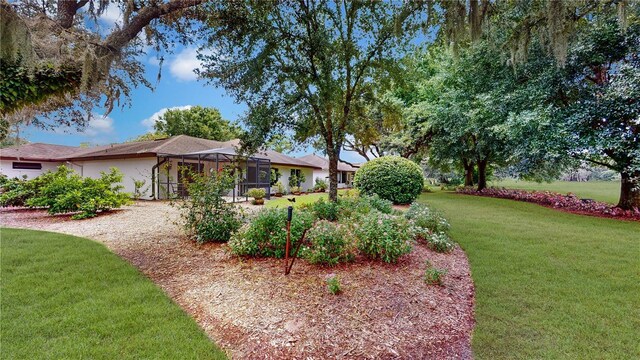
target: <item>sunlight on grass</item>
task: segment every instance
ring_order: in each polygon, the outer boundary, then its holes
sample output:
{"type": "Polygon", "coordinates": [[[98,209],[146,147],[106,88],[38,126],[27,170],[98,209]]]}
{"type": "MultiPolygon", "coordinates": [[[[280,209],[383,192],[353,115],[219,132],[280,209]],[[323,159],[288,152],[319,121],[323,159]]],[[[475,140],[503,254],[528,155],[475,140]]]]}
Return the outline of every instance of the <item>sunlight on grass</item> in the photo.
{"type": "Polygon", "coordinates": [[[53,233],[2,228],[1,232],[1,259],[2,357],[21,359],[51,358],[88,359],[183,359],[187,358],[210,359],[226,359],[224,353],[213,344],[195,322],[174,303],[156,286],[131,266],[100,244],[87,239],[53,233]]]}
{"type": "Polygon", "coordinates": [[[474,353],[478,359],[508,359],[553,358],[574,359],[578,358],[621,359],[640,358],[640,349],[637,344],[640,321],[640,223],[629,222],[569,214],[532,204],[508,200],[461,195],[445,192],[422,194],[420,200],[443,212],[452,225],[451,235],[468,254],[476,287],[476,327],[473,340],[474,353]]]}

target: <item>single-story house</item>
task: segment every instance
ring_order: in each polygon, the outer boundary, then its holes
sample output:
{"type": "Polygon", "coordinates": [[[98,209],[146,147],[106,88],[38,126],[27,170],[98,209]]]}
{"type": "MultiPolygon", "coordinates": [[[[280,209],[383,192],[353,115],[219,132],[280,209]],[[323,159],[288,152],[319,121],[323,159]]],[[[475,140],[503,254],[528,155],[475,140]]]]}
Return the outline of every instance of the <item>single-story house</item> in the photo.
{"type": "Polygon", "coordinates": [[[26,144],[0,149],[0,173],[10,177],[26,176],[32,178],[63,164],[73,169],[82,176],[99,177],[101,171],[107,171],[112,167],[118,168],[124,175],[123,181],[124,191],[134,193],[134,180],[145,180],[148,190],[143,199],[163,199],[173,195],[185,195],[186,190],[182,188],[182,173],[177,169],[187,167],[195,171],[206,173],[221,169],[233,163],[240,176],[240,181],[228,196],[241,198],[249,187],[264,187],[270,194],[274,192],[271,188],[275,182],[270,177],[271,169],[276,169],[280,176],[279,180],[287,188],[290,174],[305,173],[306,181],[300,185],[304,190],[313,187],[313,170],[319,170],[318,166],[306,162],[274,151],[263,151],[246,158],[237,156],[236,149],[239,145],[239,139],[223,142],[181,135],[163,139],[116,144],[94,147],[77,147],[38,143],[26,144]]]}
{"type": "MultiPolygon", "coordinates": [[[[329,160],[315,154],[310,154],[298,158],[298,159],[313,165],[320,169],[313,169],[313,183],[317,179],[325,180],[328,184],[329,178],[329,160]]],[[[338,188],[342,188],[351,187],[352,185],[354,175],[358,168],[341,161],[338,161],[338,188]]]]}

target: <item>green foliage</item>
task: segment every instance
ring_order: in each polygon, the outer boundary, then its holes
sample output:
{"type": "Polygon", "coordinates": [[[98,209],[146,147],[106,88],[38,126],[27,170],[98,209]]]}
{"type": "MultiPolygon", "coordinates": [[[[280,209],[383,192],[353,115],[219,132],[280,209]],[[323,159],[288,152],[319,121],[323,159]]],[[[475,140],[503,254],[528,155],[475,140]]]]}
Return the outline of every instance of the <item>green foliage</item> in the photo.
{"type": "Polygon", "coordinates": [[[337,221],[339,212],[339,204],[335,202],[327,201],[323,198],[322,198],[315,202],[311,206],[311,210],[318,219],[326,220],[331,221],[337,221]]]}
{"type": "Polygon", "coordinates": [[[75,219],[82,219],[94,217],[101,211],[108,211],[114,208],[118,208],[130,202],[130,194],[121,192],[123,185],[118,185],[122,181],[123,175],[118,169],[113,168],[108,172],[101,172],[101,177],[97,179],[86,177],[82,177],[63,165],[54,172],[50,171],[33,180],[38,189],[35,195],[24,202],[28,207],[47,207],[50,214],[56,214],[74,212],[79,212],[71,217],[75,219]]]}
{"type": "Polygon", "coordinates": [[[446,233],[450,229],[450,225],[446,219],[438,212],[431,209],[426,205],[414,202],[405,213],[405,217],[411,222],[413,226],[428,230],[429,231],[439,233],[441,232],[446,233]]]}
{"type": "Polygon", "coordinates": [[[342,291],[339,279],[337,275],[332,275],[334,276],[330,276],[326,279],[327,287],[328,291],[332,294],[334,295],[338,295],[342,291]]]}
{"type": "Polygon", "coordinates": [[[35,69],[30,69],[21,64],[21,60],[11,61],[4,58],[0,60],[0,114],[5,114],[28,105],[38,104],[53,96],[57,96],[70,91],[80,84],[81,72],[78,68],[67,64],[57,67],[52,64],[47,64],[40,66],[35,69]]]}
{"type": "Polygon", "coordinates": [[[21,178],[14,178],[10,179],[3,175],[2,176],[2,181],[0,184],[1,193],[0,194],[0,206],[5,207],[14,206],[18,207],[25,206],[25,202],[36,195],[39,189],[39,180],[29,180],[25,177],[21,178]]]}
{"type": "Polygon", "coordinates": [[[234,204],[226,202],[224,198],[234,185],[234,179],[227,170],[220,172],[214,172],[208,175],[196,173],[190,175],[193,181],[188,184],[189,197],[180,204],[185,229],[188,235],[199,243],[214,242],[227,242],[242,224],[242,214],[239,208],[234,204]]]}
{"type": "Polygon", "coordinates": [[[443,286],[443,279],[445,275],[449,272],[445,269],[434,268],[430,261],[426,260],[426,268],[424,278],[425,283],[429,285],[436,285],[443,286]]]}
{"type": "Polygon", "coordinates": [[[297,193],[301,192],[301,187],[295,186],[291,186],[290,188],[290,192],[293,193],[297,193]]]}
{"type": "Polygon", "coordinates": [[[337,224],[324,220],[318,221],[306,234],[306,238],[310,243],[304,250],[303,256],[312,264],[320,264],[332,266],[342,262],[352,261],[354,259],[355,245],[352,237],[346,227],[339,224],[337,224]]]}
{"type": "MultiPolygon", "coordinates": [[[[232,237],[228,244],[234,254],[242,256],[271,257],[281,258],[285,255],[287,216],[287,208],[266,208],[256,213],[249,223],[242,226],[232,237]]],[[[313,215],[306,211],[299,210],[294,212],[291,224],[291,243],[294,247],[300,239],[304,230],[310,228],[313,222],[313,215]]]]}
{"type": "Polygon", "coordinates": [[[353,231],[358,240],[357,245],[359,250],[368,257],[374,259],[380,259],[388,263],[394,263],[403,255],[411,252],[413,245],[412,233],[409,225],[407,221],[401,217],[385,214],[375,211],[362,216],[360,221],[354,225],[353,231]]]}
{"type": "Polygon", "coordinates": [[[384,214],[391,214],[393,211],[393,205],[392,201],[383,199],[377,194],[374,194],[370,196],[362,196],[362,200],[370,205],[374,209],[384,214]]]}
{"type": "Polygon", "coordinates": [[[242,129],[237,125],[223,119],[219,111],[214,108],[207,108],[199,106],[195,106],[188,109],[170,109],[159,118],[155,125],[156,133],[165,134],[169,136],[184,135],[220,141],[228,141],[242,136],[242,129]]]}
{"type": "Polygon", "coordinates": [[[284,185],[280,182],[278,181],[276,184],[275,182],[276,192],[280,194],[284,194],[285,193],[285,189],[284,185]]]}
{"type": "Polygon", "coordinates": [[[366,162],[356,173],[354,179],[354,186],[363,193],[371,195],[376,194],[383,199],[389,200],[396,204],[407,204],[412,202],[421,193],[424,181],[421,168],[412,161],[396,156],[385,156],[366,162]]]}
{"type": "Polygon", "coordinates": [[[328,185],[326,181],[320,178],[316,178],[315,183],[314,189],[316,190],[325,191],[328,187],[328,185]]]}
{"type": "Polygon", "coordinates": [[[263,188],[252,188],[247,191],[247,196],[251,197],[257,200],[262,199],[266,196],[266,190],[263,188]]]}

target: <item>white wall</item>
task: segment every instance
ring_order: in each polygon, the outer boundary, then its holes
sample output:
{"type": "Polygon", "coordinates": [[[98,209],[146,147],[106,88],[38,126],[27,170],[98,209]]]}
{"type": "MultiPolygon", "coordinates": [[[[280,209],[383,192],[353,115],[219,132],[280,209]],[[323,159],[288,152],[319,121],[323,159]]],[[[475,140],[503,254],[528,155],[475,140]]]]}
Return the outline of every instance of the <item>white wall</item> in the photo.
{"type": "Polygon", "coordinates": [[[152,189],[152,168],[157,162],[156,157],[150,157],[146,158],[116,159],[81,161],[74,162],[74,170],[83,176],[87,177],[100,178],[100,172],[108,172],[111,167],[116,167],[124,174],[122,184],[124,187],[123,192],[133,193],[135,189],[134,180],[146,180],[144,188],[148,189],[143,199],[151,199],[152,189]]]}
{"type": "MultiPolygon", "coordinates": [[[[306,180],[304,183],[301,183],[301,187],[304,192],[308,189],[313,188],[314,184],[314,178],[313,169],[309,168],[301,167],[295,167],[283,165],[271,164],[271,168],[275,168],[279,169],[281,175],[278,181],[280,181],[289,193],[289,178],[291,173],[291,169],[300,169],[305,176],[306,180]]],[[[272,193],[275,193],[275,187],[272,187],[272,193]]]]}
{"type": "Polygon", "coordinates": [[[16,177],[21,178],[24,174],[30,179],[36,177],[49,170],[54,170],[63,163],[61,162],[42,162],[32,161],[10,160],[0,160],[0,173],[5,175],[10,178],[16,177]],[[38,163],[42,164],[42,169],[38,170],[22,169],[13,169],[12,162],[17,162],[38,163]]]}

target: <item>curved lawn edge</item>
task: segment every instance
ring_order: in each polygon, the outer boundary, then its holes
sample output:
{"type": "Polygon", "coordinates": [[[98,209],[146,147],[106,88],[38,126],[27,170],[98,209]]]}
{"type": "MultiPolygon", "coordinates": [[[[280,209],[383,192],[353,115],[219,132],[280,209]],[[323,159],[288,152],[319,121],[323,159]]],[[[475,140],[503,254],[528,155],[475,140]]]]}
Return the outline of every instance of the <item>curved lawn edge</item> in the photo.
{"type": "Polygon", "coordinates": [[[188,315],[157,286],[134,267],[101,244],[90,239],[50,232],[7,228],[0,228],[0,272],[2,276],[0,305],[2,309],[0,328],[2,335],[3,354],[12,358],[39,358],[45,354],[52,358],[139,358],[172,359],[181,358],[226,359],[224,352],[217,347],[188,315]]]}

